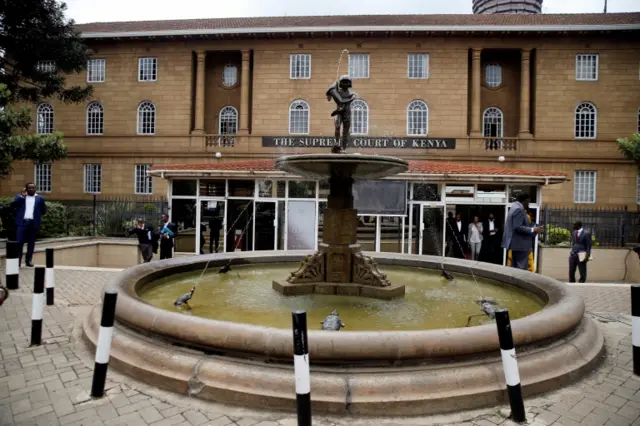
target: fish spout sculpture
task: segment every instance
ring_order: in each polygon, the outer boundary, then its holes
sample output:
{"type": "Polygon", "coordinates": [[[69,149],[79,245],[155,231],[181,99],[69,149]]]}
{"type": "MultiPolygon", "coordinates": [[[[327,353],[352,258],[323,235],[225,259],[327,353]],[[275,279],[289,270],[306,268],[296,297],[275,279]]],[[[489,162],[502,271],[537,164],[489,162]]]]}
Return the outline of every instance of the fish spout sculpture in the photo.
{"type": "Polygon", "coordinates": [[[178,298],[173,304],[177,307],[185,304],[189,307],[188,302],[192,297],[194,293],[195,289],[194,285],[191,290],[178,298]]]}
{"type": "Polygon", "coordinates": [[[454,277],[448,272],[443,269],[442,269],[441,273],[442,277],[443,277],[449,281],[453,281],[454,279],[454,277]]]}
{"type": "Polygon", "coordinates": [[[336,310],[335,310],[329,315],[321,322],[323,331],[338,331],[342,328],[346,326],[341,320],[336,310]]]}
{"type": "Polygon", "coordinates": [[[497,303],[493,300],[489,298],[484,298],[477,300],[477,303],[480,304],[482,312],[484,312],[489,318],[490,319],[495,319],[495,312],[497,308],[497,303]]]}

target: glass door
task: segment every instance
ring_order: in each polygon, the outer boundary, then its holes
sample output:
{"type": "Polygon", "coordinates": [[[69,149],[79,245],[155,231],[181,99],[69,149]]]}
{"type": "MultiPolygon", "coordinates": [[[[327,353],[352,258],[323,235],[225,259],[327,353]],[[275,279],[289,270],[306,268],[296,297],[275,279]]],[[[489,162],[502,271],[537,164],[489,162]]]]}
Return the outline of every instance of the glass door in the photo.
{"type": "Polygon", "coordinates": [[[227,252],[240,251],[252,251],[253,245],[253,234],[254,204],[253,200],[239,199],[229,199],[227,202],[226,225],[227,227],[224,250],[227,252]]]}
{"type": "Polygon", "coordinates": [[[277,226],[277,216],[276,201],[258,201],[255,203],[254,236],[254,250],[268,250],[266,251],[276,250],[277,226]]]}
{"type": "Polygon", "coordinates": [[[444,208],[441,206],[435,206],[423,205],[420,214],[420,229],[419,254],[424,255],[443,256],[444,252],[444,208]]]}
{"type": "Polygon", "coordinates": [[[199,239],[199,254],[204,254],[217,253],[224,250],[225,246],[225,224],[224,220],[226,205],[225,201],[221,200],[200,200],[199,239]]]}

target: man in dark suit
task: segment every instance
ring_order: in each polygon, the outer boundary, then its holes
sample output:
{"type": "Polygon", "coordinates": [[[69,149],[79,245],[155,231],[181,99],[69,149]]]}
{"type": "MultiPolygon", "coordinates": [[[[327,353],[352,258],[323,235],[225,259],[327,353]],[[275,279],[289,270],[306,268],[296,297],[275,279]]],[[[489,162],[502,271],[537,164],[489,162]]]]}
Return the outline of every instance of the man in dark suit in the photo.
{"type": "Polygon", "coordinates": [[[35,247],[35,242],[38,230],[41,222],[41,218],[46,212],[46,206],[45,199],[36,193],[36,188],[34,184],[29,182],[22,193],[16,196],[11,205],[17,209],[15,221],[17,228],[17,239],[20,244],[20,251],[19,264],[21,264],[24,243],[27,242],[27,250],[25,262],[27,267],[33,267],[32,259],[35,247]]]}
{"type": "Polygon", "coordinates": [[[538,226],[530,226],[526,211],[529,204],[529,194],[522,193],[517,196],[517,201],[513,203],[506,220],[501,247],[512,251],[512,267],[528,270],[529,253],[533,248],[534,236],[542,231],[542,227],[538,226]]]}
{"type": "Polygon", "coordinates": [[[169,221],[169,218],[167,214],[162,214],[161,218],[160,241],[160,259],[167,259],[172,258],[172,254],[174,245],[174,240],[177,234],[177,227],[173,223],[169,221]]]}
{"type": "Polygon", "coordinates": [[[576,283],[575,276],[577,268],[580,275],[579,283],[585,283],[587,275],[587,263],[589,260],[591,254],[592,240],[591,234],[583,229],[582,222],[577,221],[573,227],[571,242],[571,249],[569,259],[569,281],[572,283],[576,283]]]}
{"type": "Polygon", "coordinates": [[[146,225],[144,219],[137,219],[137,226],[127,231],[127,235],[135,234],[137,236],[139,243],[139,249],[145,264],[151,261],[153,256],[153,251],[154,231],[152,226],[146,225]]]}
{"type": "Polygon", "coordinates": [[[451,229],[452,235],[453,257],[458,258],[464,259],[467,247],[467,243],[468,225],[462,222],[461,216],[458,212],[455,217],[455,220],[451,223],[452,231],[451,229]]]}
{"type": "Polygon", "coordinates": [[[487,220],[483,223],[483,242],[481,256],[481,261],[483,261],[495,264],[502,264],[502,257],[503,253],[500,247],[501,239],[500,241],[501,225],[495,219],[493,213],[490,213],[487,220]]]}
{"type": "Polygon", "coordinates": [[[220,211],[217,209],[214,214],[214,215],[209,221],[209,226],[210,236],[209,245],[210,253],[218,253],[219,247],[220,232],[222,228],[222,218],[220,215],[220,211]]]}

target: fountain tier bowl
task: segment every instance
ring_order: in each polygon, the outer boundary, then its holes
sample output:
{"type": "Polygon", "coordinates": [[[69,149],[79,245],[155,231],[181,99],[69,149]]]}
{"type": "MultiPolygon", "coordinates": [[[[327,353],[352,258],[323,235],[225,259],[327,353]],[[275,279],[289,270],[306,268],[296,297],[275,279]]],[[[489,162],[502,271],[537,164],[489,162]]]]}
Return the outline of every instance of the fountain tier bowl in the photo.
{"type": "Polygon", "coordinates": [[[346,172],[352,178],[356,180],[367,179],[378,179],[404,172],[408,169],[407,161],[394,157],[373,155],[351,154],[305,154],[280,157],[275,163],[275,167],[279,170],[285,171],[294,175],[310,178],[321,179],[329,178],[335,171],[346,172]]]}
{"type": "MultiPolygon", "coordinates": [[[[109,365],[140,380],[164,389],[218,402],[274,409],[295,410],[295,382],[292,363],[292,330],[209,319],[161,309],[145,302],[138,296],[159,280],[170,276],[202,270],[209,261],[209,268],[216,269],[230,261],[232,265],[300,262],[309,252],[243,252],[178,258],[139,265],[121,272],[107,287],[107,291],[118,291],[115,331],[109,365]]],[[[375,415],[418,415],[481,407],[505,402],[507,397],[495,324],[458,328],[427,330],[324,332],[309,323],[309,348],[311,367],[311,391],[314,411],[375,415]]],[[[567,286],[544,276],[501,266],[438,257],[374,253],[380,265],[413,267],[438,270],[443,265],[446,270],[500,282],[532,293],[544,303],[544,309],[511,322],[519,360],[520,375],[525,396],[560,387],[593,369],[603,351],[603,337],[593,321],[584,316],[584,305],[580,297],[567,286]]],[[[100,327],[100,306],[96,306],[84,322],[84,336],[95,347],[100,327]]]]}

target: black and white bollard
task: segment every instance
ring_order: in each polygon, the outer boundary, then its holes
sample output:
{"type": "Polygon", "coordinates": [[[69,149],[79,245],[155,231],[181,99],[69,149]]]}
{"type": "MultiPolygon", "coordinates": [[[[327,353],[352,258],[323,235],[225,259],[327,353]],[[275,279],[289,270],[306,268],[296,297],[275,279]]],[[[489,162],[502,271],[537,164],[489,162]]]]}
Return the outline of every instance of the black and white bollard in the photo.
{"type": "Polygon", "coordinates": [[[104,396],[105,385],[111,345],[112,341],[116,307],[117,296],[117,292],[105,292],[104,296],[102,312],[101,322],[96,350],[95,365],[91,393],[91,397],[98,398],[104,396]]]}
{"type": "Polygon", "coordinates": [[[19,242],[13,241],[8,241],[6,246],[5,275],[7,289],[11,290],[15,290],[19,288],[19,260],[21,247],[19,242]]]}
{"type": "Polygon", "coordinates": [[[312,422],[310,392],[310,376],[308,347],[307,324],[307,317],[306,312],[297,310],[292,313],[293,329],[294,359],[295,384],[296,392],[296,402],[298,422],[298,426],[311,426],[312,422]]]}
{"type": "Polygon", "coordinates": [[[640,285],[633,285],[631,288],[631,302],[632,324],[633,368],[634,374],[640,376],[640,285]]]}
{"type": "Polygon", "coordinates": [[[45,267],[35,267],[34,284],[32,304],[32,313],[31,346],[41,345],[42,341],[42,331],[44,307],[44,293],[45,267]]]}
{"type": "Polygon", "coordinates": [[[525,411],[521,389],[520,379],[512,333],[508,310],[506,309],[496,309],[495,316],[497,326],[503,366],[511,410],[511,419],[515,422],[522,423],[526,421],[525,411]]]}
{"type": "Polygon", "coordinates": [[[50,306],[54,304],[54,289],[55,285],[54,262],[54,248],[46,248],[45,252],[46,254],[46,272],[45,276],[46,292],[46,304],[50,306]]]}

